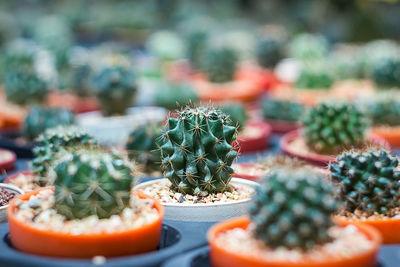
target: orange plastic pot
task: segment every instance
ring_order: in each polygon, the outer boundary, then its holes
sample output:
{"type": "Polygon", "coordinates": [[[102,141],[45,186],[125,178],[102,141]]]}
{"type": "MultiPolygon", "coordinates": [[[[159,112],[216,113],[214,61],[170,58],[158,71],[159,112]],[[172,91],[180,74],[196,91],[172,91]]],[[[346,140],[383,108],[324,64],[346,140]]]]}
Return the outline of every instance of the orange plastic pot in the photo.
{"type": "Polygon", "coordinates": [[[363,225],[367,225],[374,228],[379,231],[383,239],[383,244],[400,244],[400,231],[397,230],[400,229],[400,218],[394,219],[367,220],[353,220],[347,219],[341,216],[335,216],[333,219],[337,224],[346,225],[352,224],[358,226],[356,227],[363,225]]]}
{"type": "Polygon", "coordinates": [[[30,196],[38,194],[39,191],[45,189],[39,189],[14,198],[10,203],[8,209],[8,217],[11,242],[16,249],[28,253],[38,255],[58,257],[88,258],[98,255],[110,257],[137,254],[152,251],[156,249],[160,241],[164,211],[160,203],[154,199],[140,192],[135,192],[136,195],[142,199],[152,199],[160,217],[154,222],[143,227],[122,232],[73,235],[49,230],[38,229],[17,219],[15,215],[15,202],[19,199],[24,201],[28,200],[30,196]]]}
{"type": "Polygon", "coordinates": [[[400,148],[400,126],[396,127],[376,127],[371,129],[370,131],[371,133],[384,139],[393,147],[400,148]]]}
{"type": "Polygon", "coordinates": [[[210,248],[210,260],[213,267],[274,267],[351,267],[372,267],[376,266],[376,260],[379,247],[381,243],[381,238],[378,232],[374,228],[364,225],[356,226],[360,231],[366,235],[369,240],[371,240],[373,245],[371,249],[361,254],[356,255],[350,258],[337,259],[327,256],[324,260],[318,261],[306,260],[301,262],[281,261],[264,260],[255,258],[245,255],[236,254],[229,251],[223,246],[217,244],[216,239],[220,233],[236,228],[246,228],[250,222],[247,217],[239,217],[215,225],[208,231],[207,236],[210,248]]]}

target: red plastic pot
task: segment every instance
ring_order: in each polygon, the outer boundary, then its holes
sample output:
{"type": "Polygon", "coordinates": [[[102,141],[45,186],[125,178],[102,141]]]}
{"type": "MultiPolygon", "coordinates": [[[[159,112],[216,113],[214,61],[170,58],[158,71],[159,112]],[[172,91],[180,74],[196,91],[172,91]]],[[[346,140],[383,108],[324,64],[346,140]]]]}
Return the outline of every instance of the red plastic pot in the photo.
{"type": "Polygon", "coordinates": [[[9,150],[4,149],[0,149],[0,154],[3,153],[7,153],[10,155],[10,159],[4,160],[5,161],[0,161],[0,170],[1,172],[6,171],[6,172],[11,171],[14,169],[15,165],[16,158],[16,154],[13,152],[9,150]]]}
{"type": "Polygon", "coordinates": [[[237,140],[233,143],[238,147],[238,149],[241,153],[245,153],[254,152],[265,150],[268,146],[269,140],[268,140],[271,133],[271,127],[268,123],[264,122],[248,122],[245,127],[252,127],[258,131],[260,133],[256,136],[251,137],[247,137],[243,136],[239,133],[237,140]]]}

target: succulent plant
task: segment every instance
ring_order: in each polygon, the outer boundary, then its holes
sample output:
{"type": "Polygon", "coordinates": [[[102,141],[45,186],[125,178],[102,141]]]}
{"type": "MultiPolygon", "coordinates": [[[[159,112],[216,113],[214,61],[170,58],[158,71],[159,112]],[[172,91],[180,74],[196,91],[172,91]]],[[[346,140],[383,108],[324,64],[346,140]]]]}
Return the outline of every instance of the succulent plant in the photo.
{"type": "Polygon", "coordinates": [[[175,83],[177,84],[169,83],[161,83],[158,89],[155,101],[157,106],[161,106],[170,110],[174,110],[178,108],[183,107],[189,104],[194,104],[198,101],[198,97],[192,86],[186,83],[175,83]]]}
{"type": "Polygon", "coordinates": [[[310,65],[304,67],[301,71],[295,85],[296,88],[305,89],[329,89],[332,85],[334,81],[334,77],[333,77],[332,73],[327,65],[328,63],[324,61],[319,61],[318,63],[314,63],[310,65]]]}
{"type": "Polygon", "coordinates": [[[130,158],[135,160],[138,163],[143,165],[146,171],[159,170],[161,161],[160,143],[162,139],[163,131],[163,126],[159,123],[150,122],[146,124],[141,126],[140,126],[132,131],[129,136],[126,146],[127,151],[130,158]]]}
{"type": "Polygon", "coordinates": [[[264,118],[272,120],[285,121],[294,122],[298,122],[303,112],[304,108],[300,103],[293,101],[287,100],[283,100],[275,99],[270,97],[266,98],[262,101],[262,111],[264,118]]]}
{"type": "Polygon", "coordinates": [[[351,146],[360,144],[364,140],[367,123],[365,115],[361,112],[353,105],[342,103],[327,104],[323,103],[314,108],[311,108],[304,118],[303,121],[303,130],[307,145],[316,152],[328,154],[341,152],[342,150],[351,146]]]}
{"type": "Polygon", "coordinates": [[[373,72],[373,79],[378,86],[389,87],[400,87],[400,59],[391,58],[387,58],[382,60],[375,65],[373,72]]]}
{"type": "Polygon", "coordinates": [[[300,34],[294,37],[294,38],[289,44],[290,55],[295,58],[302,60],[313,60],[320,59],[326,56],[328,52],[328,47],[329,45],[327,40],[323,36],[315,34],[303,33],[305,34],[300,34]]]}
{"type": "Polygon", "coordinates": [[[78,149],[86,148],[87,149],[96,147],[97,143],[93,137],[85,131],[75,126],[70,125],[68,126],[59,126],[48,129],[37,138],[36,140],[38,144],[33,150],[35,157],[32,161],[33,172],[37,177],[37,183],[41,186],[54,185],[54,174],[52,174],[55,162],[61,159],[67,153],[73,153],[78,149]]]}
{"type": "Polygon", "coordinates": [[[374,98],[361,103],[362,108],[364,108],[366,113],[371,121],[372,125],[377,126],[400,126],[400,100],[396,98],[394,92],[388,92],[387,94],[377,95],[374,98]]]}
{"type": "Polygon", "coordinates": [[[223,192],[230,189],[229,185],[233,172],[231,165],[238,153],[231,144],[236,138],[237,127],[231,126],[231,120],[221,111],[211,107],[202,107],[190,108],[188,107],[179,112],[179,117],[169,119],[164,141],[161,147],[162,161],[165,176],[171,181],[173,190],[183,193],[198,195],[207,195],[208,193],[223,192]]]}
{"type": "Polygon", "coordinates": [[[57,212],[65,216],[69,219],[81,219],[89,216],[96,215],[100,218],[108,218],[113,215],[121,212],[129,205],[131,188],[133,182],[132,165],[119,155],[112,152],[106,152],[86,150],[82,150],[75,154],[71,154],[69,158],[62,161],[55,166],[56,179],[55,180],[55,208],[57,212]]]}
{"type": "Polygon", "coordinates": [[[282,41],[274,38],[263,38],[258,41],[258,42],[256,50],[256,54],[258,62],[262,67],[267,68],[273,68],[283,57],[283,45],[282,41]]]}
{"type": "Polygon", "coordinates": [[[18,70],[14,69],[6,72],[4,84],[4,89],[6,96],[7,100],[13,103],[21,105],[33,104],[40,103],[44,101],[49,90],[47,83],[35,73],[32,71],[22,70],[24,69],[18,70]]]}
{"type": "Polygon", "coordinates": [[[366,150],[347,151],[338,156],[335,161],[330,163],[329,168],[331,172],[333,181],[338,182],[338,198],[343,201],[345,210],[352,213],[358,210],[370,215],[376,213],[390,216],[392,209],[400,206],[400,176],[399,163],[398,159],[385,150],[378,150],[370,148],[366,150]]]}
{"type": "Polygon", "coordinates": [[[106,66],[101,69],[94,79],[94,92],[99,100],[102,110],[105,115],[111,115],[124,114],[127,108],[132,105],[134,96],[136,92],[136,87],[134,83],[135,82],[133,73],[129,69],[122,66],[116,65],[111,66],[106,66]]]}
{"type": "Polygon", "coordinates": [[[234,77],[236,70],[238,58],[234,50],[227,48],[220,48],[218,49],[211,49],[206,53],[206,57],[204,63],[204,69],[210,81],[216,83],[222,83],[232,81],[234,77]]]}
{"type": "Polygon", "coordinates": [[[55,127],[59,125],[68,125],[73,124],[74,120],[74,116],[72,112],[66,109],[62,108],[43,108],[38,106],[32,108],[28,114],[25,120],[24,127],[24,133],[26,137],[32,140],[37,137],[47,129],[55,127]]]}
{"type": "Polygon", "coordinates": [[[240,103],[238,102],[223,102],[225,103],[220,104],[218,108],[227,115],[229,116],[229,118],[232,122],[232,126],[234,126],[238,128],[238,130],[242,130],[245,125],[248,118],[245,107],[240,103]]]}
{"type": "Polygon", "coordinates": [[[327,231],[333,224],[331,217],[337,210],[338,204],[334,197],[334,193],[333,186],[315,172],[310,172],[305,169],[297,168],[293,169],[285,168],[275,168],[262,180],[261,186],[257,187],[253,203],[250,209],[250,217],[255,226],[253,235],[267,246],[271,248],[284,247],[291,249],[297,249],[308,250],[318,245],[324,244],[332,240],[327,231]]]}

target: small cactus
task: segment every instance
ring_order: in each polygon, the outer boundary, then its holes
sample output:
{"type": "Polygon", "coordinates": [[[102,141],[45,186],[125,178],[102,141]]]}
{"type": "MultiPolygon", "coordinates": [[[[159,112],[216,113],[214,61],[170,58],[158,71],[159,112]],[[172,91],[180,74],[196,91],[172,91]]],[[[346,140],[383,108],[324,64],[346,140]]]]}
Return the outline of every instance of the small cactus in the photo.
{"type": "Polygon", "coordinates": [[[245,108],[241,103],[237,102],[223,102],[218,108],[227,115],[229,116],[229,118],[232,122],[232,126],[233,126],[237,127],[239,131],[242,130],[246,123],[248,118],[247,113],[245,108]]]}
{"type": "Polygon", "coordinates": [[[204,69],[210,81],[216,83],[222,83],[232,81],[234,77],[236,70],[238,58],[235,51],[231,49],[227,48],[220,48],[218,49],[213,49],[207,52],[204,64],[204,69]]]}
{"type": "Polygon", "coordinates": [[[332,85],[334,81],[333,75],[326,64],[329,64],[326,62],[317,62],[319,63],[314,63],[305,67],[301,70],[300,74],[295,84],[296,88],[303,89],[329,89],[332,85]]]}
{"type": "Polygon", "coordinates": [[[394,92],[386,93],[388,94],[377,95],[372,99],[368,100],[365,102],[360,103],[365,112],[371,120],[372,125],[377,126],[384,126],[395,127],[400,125],[400,100],[394,97],[394,92]]]}
{"type": "Polygon", "coordinates": [[[382,60],[376,64],[373,70],[373,79],[378,86],[387,87],[400,87],[400,59],[391,58],[387,58],[382,60]]]}
{"type": "Polygon", "coordinates": [[[282,121],[297,122],[300,118],[303,112],[304,107],[299,103],[293,101],[285,100],[281,100],[270,98],[265,98],[262,103],[262,113],[264,118],[272,120],[282,121]]]}
{"type": "Polygon", "coordinates": [[[323,36],[314,34],[304,33],[305,34],[300,34],[294,37],[292,41],[289,44],[290,55],[295,58],[306,61],[313,60],[317,60],[322,58],[326,56],[328,52],[328,47],[329,45],[327,40],[323,36]]]}
{"type": "Polygon", "coordinates": [[[188,84],[181,83],[177,84],[162,83],[158,90],[155,102],[159,106],[166,108],[169,110],[174,110],[192,103],[193,105],[198,101],[198,97],[196,93],[192,87],[188,84]]]}
{"type": "Polygon", "coordinates": [[[281,40],[274,38],[268,38],[264,37],[258,41],[256,52],[257,60],[260,65],[265,68],[274,68],[277,63],[283,58],[283,44],[281,40]]]}

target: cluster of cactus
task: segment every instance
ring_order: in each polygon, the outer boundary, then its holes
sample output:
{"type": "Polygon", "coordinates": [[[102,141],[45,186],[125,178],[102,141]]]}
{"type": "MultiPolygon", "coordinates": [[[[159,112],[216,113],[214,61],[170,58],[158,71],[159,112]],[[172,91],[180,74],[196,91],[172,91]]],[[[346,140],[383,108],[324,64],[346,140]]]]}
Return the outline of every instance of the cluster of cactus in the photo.
{"type": "Polygon", "coordinates": [[[146,171],[156,170],[160,169],[161,156],[160,147],[160,143],[162,139],[163,133],[163,128],[161,123],[150,122],[146,124],[141,126],[140,126],[132,131],[129,136],[126,146],[128,153],[129,158],[133,159],[144,167],[146,171]]]}
{"type": "Polygon", "coordinates": [[[264,118],[272,120],[283,121],[296,122],[299,120],[304,108],[300,103],[293,101],[287,100],[283,100],[275,99],[270,97],[263,100],[262,105],[262,111],[264,118]]]}
{"type": "Polygon", "coordinates": [[[270,38],[264,37],[259,40],[256,48],[256,52],[257,60],[260,65],[265,68],[273,68],[283,57],[283,45],[282,41],[276,38],[270,38]]]}
{"type": "Polygon", "coordinates": [[[227,48],[216,48],[208,51],[205,58],[204,63],[204,70],[207,75],[208,79],[212,82],[217,83],[221,83],[228,82],[233,80],[235,75],[238,62],[238,57],[236,53],[233,49],[227,48]]]}
{"type": "Polygon", "coordinates": [[[399,160],[388,152],[384,150],[378,150],[371,148],[366,150],[347,151],[338,156],[334,162],[330,163],[329,167],[333,180],[339,184],[338,189],[338,197],[344,204],[344,209],[349,212],[362,211],[368,215],[372,215],[376,213],[391,216],[391,210],[400,206],[400,179],[399,160]]]}
{"type": "Polygon", "coordinates": [[[324,37],[320,35],[304,33],[298,35],[293,39],[289,45],[290,55],[295,58],[302,60],[315,60],[320,59],[326,56],[328,52],[328,46],[329,46],[328,42],[324,37]]]}
{"type": "Polygon", "coordinates": [[[54,128],[48,129],[36,139],[37,145],[33,150],[35,157],[32,162],[33,172],[37,178],[36,182],[41,186],[46,186],[54,184],[54,176],[52,173],[54,164],[67,153],[75,152],[78,149],[87,149],[96,147],[97,143],[94,138],[85,131],[75,126],[58,126],[54,128]]]}
{"type": "Polygon", "coordinates": [[[134,74],[127,67],[120,65],[106,65],[97,74],[94,79],[94,92],[99,100],[103,113],[108,116],[111,115],[119,115],[124,114],[127,108],[132,105],[134,96],[137,90],[135,83],[134,74]]]}
{"type": "Polygon", "coordinates": [[[219,109],[227,115],[229,116],[229,118],[232,122],[232,126],[236,126],[238,130],[242,130],[245,125],[248,118],[247,113],[245,108],[241,103],[237,102],[224,102],[218,106],[219,109]]]}
{"type": "Polygon", "coordinates": [[[329,104],[321,103],[316,107],[310,109],[303,119],[303,132],[307,145],[313,150],[320,153],[329,154],[341,152],[342,150],[351,146],[357,145],[363,142],[367,125],[367,121],[365,115],[357,109],[354,105],[343,103],[337,103],[329,104]]]}
{"type": "Polygon", "coordinates": [[[25,119],[24,126],[24,133],[27,138],[31,140],[35,139],[37,137],[47,129],[55,127],[59,125],[69,125],[74,123],[74,116],[72,112],[66,109],[62,108],[44,108],[36,106],[32,108],[25,119]]]}
{"type": "Polygon", "coordinates": [[[291,249],[297,249],[308,250],[331,241],[328,231],[333,225],[331,217],[338,209],[338,204],[334,197],[334,190],[332,184],[326,182],[324,178],[316,173],[307,171],[307,169],[298,168],[291,168],[288,166],[284,168],[275,168],[263,179],[260,186],[256,188],[256,192],[254,198],[254,202],[250,209],[250,217],[255,226],[253,231],[254,237],[265,243],[265,245],[271,248],[284,247],[291,249]]]}
{"type": "Polygon", "coordinates": [[[386,58],[377,63],[374,68],[372,73],[373,79],[378,86],[387,87],[400,87],[400,59],[392,58],[386,58]]]}
{"type": "Polygon", "coordinates": [[[108,218],[113,215],[121,213],[125,208],[129,206],[131,189],[134,179],[132,172],[134,171],[132,165],[117,153],[92,150],[82,150],[70,155],[55,166],[55,170],[56,178],[54,183],[55,187],[55,208],[59,214],[63,215],[68,219],[81,219],[86,217],[95,215],[101,218],[108,218]]]}
{"type": "Polygon", "coordinates": [[[323,66],[328,63],[320,62],[317,64],[313,63],[312,65],[305,66],[301,71],[297,79],[295,84],[296,88],[305,89],[329,89],[332,85],[334,81],[334,78],[330,70],[323,66]]]}
{"type": "Polygon", "coordinates": [[[155,101],[158,106],[164,107],[170,110],[174,110],[181,107],[198,102],[198,97],[195,91],[192,86],[186,83],[161,83],[159,88],[157,94],[155,101]]]}
{"type": "Polygon", "coordinates": [[[229,117],[219,110],[212,107],[200,107],[192,108],[188,107],[179,112],[179,117],[175,118],[169,118],[167,130],[164,135],[164,141],[161,147],[162,161],[165,176],[171,181],[173,190],[183,193],[198,195],[207,195],[208,193],[223,192],[230,189],[229,183],[232,177],[233,171],[231,167],[233,160],[237,157],[238,153],[231,144],[236,138],[237,127],[232,126],[229,117]]]}
{"type": "Polygon", "coordinates": [[[376,97],[370,101],[361,104],[365,110],[366,113],[370,119],[372,124],[375,126],[400,126],[400,101],[392,96],[393,92],[390,93],[381,95],[376,97]]]}

